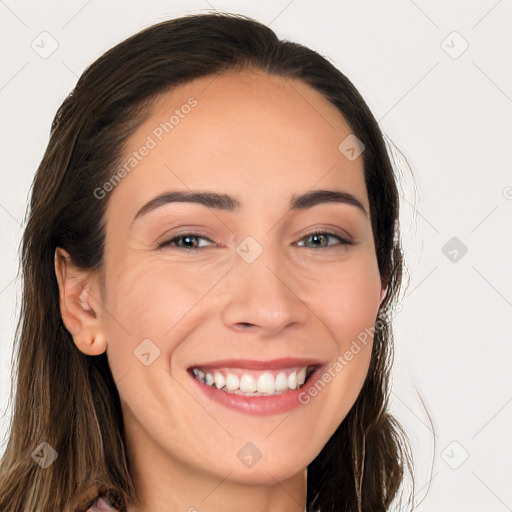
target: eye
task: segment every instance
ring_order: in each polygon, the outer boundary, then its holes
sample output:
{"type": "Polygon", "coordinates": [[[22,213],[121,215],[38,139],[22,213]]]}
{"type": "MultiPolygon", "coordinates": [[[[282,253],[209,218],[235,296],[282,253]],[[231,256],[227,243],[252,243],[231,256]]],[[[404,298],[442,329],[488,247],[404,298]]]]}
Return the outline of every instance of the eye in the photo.
{"type": "MultiPolygon", "coordinates": [[[[185,233],[162,242],[158,244],[158,248],[169,247],[191,250],[199,249],[209,246],[208,242],[214,245],[214,242],[208,238],[195,233],[185,233]]],[[[318,231],[309,234],[301,239],[296,245],[301,246],[306,246],[303,241],[310,239],[312,244],[307,247],[312,248],[328,248],[334,246],[354,245],[351,241],[336,233],[318,231]]]]}
{"type": "Polygon", "coordinates": [[[201,240],[213,243],[211,240],[198,234],[192,233],[186,233],[174,237],[168,240],[162,242],[158,244],[158,248],[167,247],[172,247],[181,248],[191,250],[203,248],[206,244],[201,245],[200,240],[201,240]]]}
{"type": "Polygon", "coordinates": [[[304,246],[303,241],[308,239],[311,240],[313,245],[309,246],[309,248],[328,248],[332,246],[353,245],[351,241],[336,233],[316,231],[302,238],[297,244],[299,246],[304,246]],[[334,240],[336,243],[330,243],[330,240],[334,240]]]}

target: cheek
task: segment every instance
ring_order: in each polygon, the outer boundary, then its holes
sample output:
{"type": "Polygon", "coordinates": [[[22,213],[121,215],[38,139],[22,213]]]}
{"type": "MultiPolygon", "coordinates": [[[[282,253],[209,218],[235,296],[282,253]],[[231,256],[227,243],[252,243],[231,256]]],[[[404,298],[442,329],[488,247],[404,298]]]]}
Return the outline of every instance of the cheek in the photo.
{"type": "MultiPolygon", "coordinates": [[[[190,405],[190,396],[183,386],[183,374],[176,375],[171,369],[171,361],[179,360],[180,351],[188,345],[183,342],[197,329],[204,325],[212,306],[205,298],[219,279],[218,272],[208,272],[188,267],[186,271],[171,264],[163,258],[125,259],[123,265],[112,266],[107,285],[109,289],[106,305],[105,329],[108,345],[107,352],[109,364],[123,407],[123,414],[127,414],[126,424],[141,424],[164,444],[169,443],[176,449],[184,432],[190,430],[191,418],[185,412],[190,405]]],[[[196,453],[195,457],[200,458],[202,453],[196,453]]]]}
{"type": "Polygon", "coordinates": [[[323,392],[324,386],[333,406],[330,411],[322,414],[330,417],[330,421],[326,421],[325,425],[329,425],[331,434],[349,411],[356,399],[364,383],[371,358],[376,317],[378,312],[380,296],[380,277],[375,259],[370,256],[366,258],[355,259],[348,265],[341,267],[320,285],[317,293],[311,295],[311,308],[328,329],[334,348],[333,352],[335,356],[326,369],[318,386],[318,392],[323,392]]]}
{"type": "MultiPolygon", "coordinates": [[[[109,361],[114,374],[122,374],[138,364],[137,359],[139,348],[143,342],[157,355],[159,350],[167,358],[183,338],[195,328],[204,314],[204,306],[202,301],[218,280],[217,274],[189,268],[185,272],[156,258],[145,258],[144,262],[134,258],[130,260],[126,259],[123,265],[111,266],[110,277],[107,281],[108,295],[104,308],[105,312],[104,326],[108,344],[109,361]],[[147,343],[148,338],[155,347],[147,343]]],[[[155,365],[162,365],[163,358],[155,360],[155,365]]]]}
{"type": "Polygon", "coordinates": [[[357,338],[360,333],[373,326],[378,312],[380,296],[380,277],[374,255],[368,254],[360,257],[351,259],[347,264],[340,264],[337,268],[333,267],[329,273],[323,276],[322,281],[317,283],[316,292],[312,287],[309,292],[310,300],[315,311],[329,329],[336,340],[340,349],[344,349],[346,344],[357,338]]]}

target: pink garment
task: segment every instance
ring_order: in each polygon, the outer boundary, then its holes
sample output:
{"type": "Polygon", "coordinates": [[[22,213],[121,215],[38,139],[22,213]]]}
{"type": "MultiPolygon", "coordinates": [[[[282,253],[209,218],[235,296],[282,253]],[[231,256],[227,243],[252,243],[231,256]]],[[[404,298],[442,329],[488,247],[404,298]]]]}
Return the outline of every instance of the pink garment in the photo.
{"type": "Polygon", "coordinates": [[[118,512],[107,500],[101,497],[100,497],[93,503],[92,507],[87,510],[87,512],[118,512]]]}

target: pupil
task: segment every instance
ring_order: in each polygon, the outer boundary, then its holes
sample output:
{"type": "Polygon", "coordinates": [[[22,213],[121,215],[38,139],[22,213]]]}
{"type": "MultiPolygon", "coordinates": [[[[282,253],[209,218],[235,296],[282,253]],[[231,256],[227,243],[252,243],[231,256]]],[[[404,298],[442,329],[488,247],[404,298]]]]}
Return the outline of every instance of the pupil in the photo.
{"type": "Polygon", "coordinates": [[[323,239],[324,235],[314,234],[316,235],[313,235],[314,240],[315,240],[320,243],[319,246],[320,244],[321,246],[321,242],[323,239]]]}
{"type": "Polygon", "coordinates": [[[182,239],[184,240],[186,244],[194,246],[194,237],[188,236],[187,236],[182,239]]]}

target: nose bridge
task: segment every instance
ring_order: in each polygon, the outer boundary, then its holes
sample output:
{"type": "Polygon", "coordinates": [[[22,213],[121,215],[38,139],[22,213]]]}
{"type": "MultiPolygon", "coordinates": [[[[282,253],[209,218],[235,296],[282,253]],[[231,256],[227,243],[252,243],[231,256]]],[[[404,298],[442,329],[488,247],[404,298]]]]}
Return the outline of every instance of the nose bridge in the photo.
{"type": "Polygon", "coordinates": [[[296,294],[294,290],[294,280],[288,269],[283,251],[278,247],[266,240],[264,245],[252,237],[246,237],[236,248],[237,255],[227,284],[229,288],[228,299],[223,312],[223,320],[228,327],[237,329],[249,327],[269,335],[279,332],[288,325],[304,323],[307,318],[308,309],[296,294]]]}

